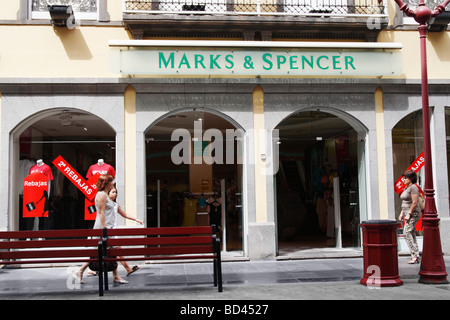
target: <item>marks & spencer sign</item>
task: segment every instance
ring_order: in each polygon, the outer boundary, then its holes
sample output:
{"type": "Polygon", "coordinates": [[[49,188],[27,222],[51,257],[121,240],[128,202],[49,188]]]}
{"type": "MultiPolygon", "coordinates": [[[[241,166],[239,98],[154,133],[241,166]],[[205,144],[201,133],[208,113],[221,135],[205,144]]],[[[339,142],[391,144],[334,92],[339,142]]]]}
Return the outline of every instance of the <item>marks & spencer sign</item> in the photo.
{"type": "Polygon", "coordinates": [[[192,47],[154,47],[150,46],[140,47],[126,46],[128,47],[112,47],[111,52],[111,68],[113,73],[130,74],[169,75],[195,75],[278,76],[342,76],[371,76],[398,75],[402,73],[400,53],[393,50],[389,51],[382,49],[364,49],[306,48],[254,48],[192,47]]]}

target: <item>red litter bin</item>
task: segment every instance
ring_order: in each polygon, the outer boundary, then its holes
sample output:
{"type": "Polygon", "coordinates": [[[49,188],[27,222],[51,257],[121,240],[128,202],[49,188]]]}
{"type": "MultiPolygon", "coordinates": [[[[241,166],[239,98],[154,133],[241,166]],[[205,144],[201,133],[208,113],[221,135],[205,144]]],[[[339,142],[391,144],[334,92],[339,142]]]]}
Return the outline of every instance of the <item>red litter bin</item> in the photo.
{"type": "Polygon", "coordinates": [[[398,249],[397,234],[398,222],[391,220],[371,220],[364,221],[359,225],[362,229],[363,243],[364,276],[360,281],[361,284],[372,287],[400,286],[404,282],[399,278],[398,269],[398,249]]]}

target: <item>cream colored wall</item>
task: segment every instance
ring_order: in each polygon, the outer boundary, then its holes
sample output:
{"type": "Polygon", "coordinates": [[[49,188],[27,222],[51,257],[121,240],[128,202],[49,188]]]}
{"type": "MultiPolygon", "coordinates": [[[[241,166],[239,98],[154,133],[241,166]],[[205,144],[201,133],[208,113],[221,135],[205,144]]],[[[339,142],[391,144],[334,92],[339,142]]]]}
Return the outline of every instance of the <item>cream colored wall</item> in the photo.
{"type": "Polygon", "coordinates": [[[265,145],[266,141],[265,133],[264,110],[264,93],[262,88],[258,86],[253,90],[253,117],[254,139],[254,152],[255,160],[254,158],[255,167],[254,165],[255,175],[255,202],[256,222],[267,222],[267,212],[266,179],[265,163],[261,159],[261,154],[266,154],[266,149],[265,145]]]}
{"type": "MultiPolygon", "coordinates": [[[[48,78],[59,77],[63,78],[112,77],[118,76],[109,72],[109,53],[108,40],[115,39],[129,39],[129,33],[121,26],[112,26],[106,22],[104,25],[90,26],[82,26],[72,30],[44,25],[0,25],[0,38],[3,42],[0,46],[0,73],[2,77],[27,77],[34,78],[39,77],[48,78]]],[[[404,74],[396,78],[420,79],[420,52],[418,31],[397,30],[382,30],[378,38],[378,42],[399,42],[403,44],[403,66],[404,74]]],[[[448,52],[450,52],[450,31],[445,32],[429,33],[427,42],[428,64],[429,79],[446,79],[450,73],[450,60],[448,52]]],[[[0,20],[16,20],[20,5],[20,0],[0,0],[0,20]]],[[[122,0],[107,0],[107,10],[112,22],[122,21],[122,0]]],[[[396,5],[393,1],[388,1],[389,22],[392,26],[396,5]]]]}
{"type": "MultiPolygon", "coordinates": [[[[419,34],[417,30],[405,31],[386,30],[381,32],[378,38],[378,42],[398,42],[402,43],[403,47],[401,51],[403,55],[403,68],[404,74],[399,78],[416,79],[420,79],[420,74],[421,70],[420,65],[420,53],[419,34]]],[[[429,79],[448,79],[450,72],[450,31],[446,31],[444,32],[429,32],[427,38],[427,57],[428,75],[429,79]]]]}
{"type": "Polygon", "coordinates": [[[50,26],[31,26],[27,25],[17,26],[0,25],[0,38],[3,42],[0,46],[0,73],[3,78],[15,77],[26,78],[69,78],[112,77],[116,76],[109,71],[109,54],[108,39],[128,39],[128,33],[121,27],[110,27],[106,28],[92,27],[81,27],[71,30],[64,28],[54,28],[50,26]]]}
{"type": "Polygon", "coordinates": [[[107,0],[107,9],[110,16],[110,20],[113,21],[122,21],[122,1],[120,0],[107,0]]]}
{"type": "MultiPolygon", "coordinates": [[[[403,54],[403,66],[404,74],[403,78],[414,79],[420,79],[420,50],[418,26],[411,26],[407,28],[413,30],[387,30],[381,31],[378,37],[378,42],[399,42],[403,44],[402,52],[403,54]]],[[[447,79],[450,72],[450,30],[443,32],[429,32],[427,38],[427,59],[428,75],[429,79],[447,79]]],[[[398,5],[392,0],[388,0],[387,5],[389,16],[389,27],[393,28],[395,15],[398,11],[398,5]]]]}
{"type": "MultiPolygon", "coordinates": [[[[20,9],[20,0],[0,0],[0,20],[17,20],[17,14],[20,9]]],[[[122,0],[107,0],[107,10],[110,16],[110,21],[122,21],[122,0]]]]}
{"type": "MultiPolygon", "coordinates": [[[[119,76],[110,72],[109,65],[109,53],[108,40],[117,39],[129,39],[129,34],[121,27],[106,27],[84,26],[71,30],[64,28],[55,28],[51,26],[35,25],[0,25],[0,38],[2,42],[0,49],[0,73],[3,78],[15,77],[46,78],[65,78],[114,77],[119,76]]],[[[420,79],[420,53],[418,31],[397,31],[387,30],[381,32],[378,39],[381,42],[399,42],[403,44],[403,75],[394,78],[420,79]]],[[[441,32],[439,33],[429,33],[427,42],[428,68],[429,79],[446,79],[450,73],[450,60],[448,52],[450,52],[450,32],[441,32]]]]}
{"type": "Polygon", "coordinates": [[[380,215],[379,215],[381,219],[388,219],[388,197],[387,178],[386,155],[385,133],[384,118],[383,97],[383,93],[381,89],[377,88],[374,95],[376,111],[375,109],[376,130],[377,144],[377,160],[378,182],[379,201],[380,215]]]}
{"type": "MultiPolygon", "coordinates": [[[[125,89],[124,98],[125,137],[124,156],[125,154],[125,209],[128,216],[135,218],[137,217],[137,203],[136,199],[137,189],[137,174],[136,165],[137,161],[136,150],[136,92],[132,86],[129,86],[125,89]]],[[[126,225],[135,225],[136,223],[131,220],[126,220],[126,225]]]]}
{"type": "Polygon", "coordinates": [[[19,11],[20,7],[20,0],[0,0],[0,20],[16,20],[17,18],[17,12],[19,11]]]}

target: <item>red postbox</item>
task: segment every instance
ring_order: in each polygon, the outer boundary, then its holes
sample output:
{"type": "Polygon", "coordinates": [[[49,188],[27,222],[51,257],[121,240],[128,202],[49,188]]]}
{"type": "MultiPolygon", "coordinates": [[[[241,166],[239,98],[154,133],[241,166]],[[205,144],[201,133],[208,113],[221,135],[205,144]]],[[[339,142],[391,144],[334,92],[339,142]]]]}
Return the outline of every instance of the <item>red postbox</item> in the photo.
{"type": "Polygon", "coordinates": [[[399,286],[404,282],[399,278],[398,269],[398,249],[397,234],[398,222],[391,220],[371,220],[364,221],[359,225],[362,229],[363,243],[364,277],[360,280],[361,284],[374,287],[399,286]]]}

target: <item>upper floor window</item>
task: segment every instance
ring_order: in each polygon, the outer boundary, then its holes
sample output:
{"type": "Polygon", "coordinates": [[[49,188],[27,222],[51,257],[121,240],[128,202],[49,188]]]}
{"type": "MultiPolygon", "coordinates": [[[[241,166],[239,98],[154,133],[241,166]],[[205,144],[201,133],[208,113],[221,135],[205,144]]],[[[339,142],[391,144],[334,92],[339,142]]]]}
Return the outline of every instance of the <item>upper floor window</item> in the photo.
{"type": "Polygon", "coordinates": [[[75,15],[75,19],[92,20],[98,20],[99,15],[98,4],[98,0],[32,0],[30,10],[32,19],[50,19],[50,15],[48,11],[48,5],[71,5],[75,15]]]}

